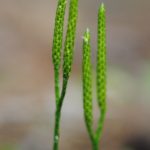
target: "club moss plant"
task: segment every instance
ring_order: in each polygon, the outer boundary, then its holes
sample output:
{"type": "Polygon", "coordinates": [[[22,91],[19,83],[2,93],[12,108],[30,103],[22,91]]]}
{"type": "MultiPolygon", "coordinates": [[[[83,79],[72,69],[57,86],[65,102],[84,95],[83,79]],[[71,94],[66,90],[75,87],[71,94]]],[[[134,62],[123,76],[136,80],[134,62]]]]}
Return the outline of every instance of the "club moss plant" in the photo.
{"type": "MultiPolygon", "coordinates": [[[[62,52],[63,43],[64,25],[64,21],[66,9],[66,5],[67,1],[65,0],[58,0],[57,8],[56,12],[54,32],[53,39],[52,54],[52,58],[54,67],[55,87],[56,110],[55,113],[54,137],[53,146],[53,150],[59,150],[60,125],[61,113],[62,107],[66,92],[68,82],[72,66],[75,37],[77,20],[78,8],[78,0],[70,0],[69,7],[69,12],[67,30],[64,45],[64,49],[62,52]],[[60,70],[61,66],[63,72],[63,80],[62,87],[60,87],[59,77],[60,75],[60,70]],[[61,56],[63,52],[63,58],[61,56]],[[61,58],[64,59],[61,62],[61,58]],[[62,65],[60,63],[63,61],[62,65]]],[[[97,100],[100,111],[100,116],[97,127],[96,131],[92,128],[93,124],[93,117],[92,110],[93,112],[92,101],[92,71],[91,58],[90,37],[90,33],[88,28],[84,35],[83,42],[83,93],[84,113],[85,121],[87,128],[92,144],[94,150],[98,150],[99,146],[99,139],[100,139],[104,122],[106,110],[106,48],[105,17],[105,13],[104,4],[102,4],[99,9],[98,18],[98,40],[97,63],[97,75],[96,79],[97,91],[97,100]]]]}
{"type": "Polygon", "coordinates": [[[99,9],[98,16],[98,23],[97,48],[98,46],[97,55],[97,61],[96,78],[97,98],[97,102],[99,107],[100,113],[100,115],[96,131],[93,128],[93,114],[92,95],[92,72],[91,55],[90,36],[89,28],[85,33],[83,39],[83,62],[82,66],[83,74],[82,73],[83,79],[83,104],[85,121],[87,129],[88,132],[92,143],[93,150],[98,150],[99,148],[99,142],[102,132],[105,117],[106,111],[106,30],[105,15],[105,11],[104,4],[102,3],[99,9]]]}
{"type": "Polygon", "coordinates": [[[55,86],[56,109],[55,115],[54,138],[53,150],[58,150],[60,133],[59,131],[60,127],[60,125],[61,111],[65,95],[68,81],[72,63],[73,59],[73,53],[75,37],[76,29],[77,18],[78,8],[78,0],[70,0],[69,13],[68,20],[67,31],[64,45],[63,58],[63,63],[62,67],[63,73],[63,81],[61,91],[60,93],[60,89],[59,76],[61,64],[61,59],[62,49],[63,39],[64,21],[66,6],[67,1],[65,0],[58,0],[58,2],[56,14],[54,32],[53,41],[52,54],[52,58],[54,66],[55,86]]]}

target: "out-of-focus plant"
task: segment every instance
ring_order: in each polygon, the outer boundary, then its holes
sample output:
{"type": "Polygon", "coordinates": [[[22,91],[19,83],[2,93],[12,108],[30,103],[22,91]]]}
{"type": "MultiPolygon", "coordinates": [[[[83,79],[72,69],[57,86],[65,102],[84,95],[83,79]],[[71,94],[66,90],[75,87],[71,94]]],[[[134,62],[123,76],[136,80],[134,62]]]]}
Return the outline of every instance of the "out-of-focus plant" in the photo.
{"type": "Polygon", "coordinates": [[[59,76],[61,64],[61,59],[63,40],[64,21],[66,6],[67,1],[65,0],[58,0],[57,8],[56,12],[55,23],[53,39],[52,56],[52,58],[54,66],[55,86],[56,109],[55,115],[54,138],[53,150],[58,150],[60,133],[60,125],[61,111],[65,95],[68,81],[73,59],[73,53],[75,37],[76,27],[77,20],[78,6],[78,0],[70,0],[69,14],[68,19],[67,31],[64,45],[63,58],[63,63],[62,67],[63,73],[63,80],[61,92],[60,89],[59,76]]]}
{"type": "Polygon", "coordinates": [[[97,101],[99,108],[100,112],[100,116],[98,121],[98,125],[96,131],[93,128],[93,113],[92,94],[92,71],[91,56],[90,37],[90,33],[88,28],[86,32],[85,33],[83,39],[83,63],[82,67],[83,71],[83,100],[84,114],[86,126],[92,143],[93,150],[98,150],[99,148],[99,141],[101,137],[103,127],[105,118],[106,110],[106,34],[105,11],[104,4],[101,4],[98,14],[98,29],[97,44],[98,42],[97,59],[96,82],[97,90],[97,101]]]}
{"type": "Polygon", "coordinates": [[[16,149],[16,145],[9,143],[4,144],[6,143],[2,144],[0,144],[0,150],[15,150],[16,149]]]}

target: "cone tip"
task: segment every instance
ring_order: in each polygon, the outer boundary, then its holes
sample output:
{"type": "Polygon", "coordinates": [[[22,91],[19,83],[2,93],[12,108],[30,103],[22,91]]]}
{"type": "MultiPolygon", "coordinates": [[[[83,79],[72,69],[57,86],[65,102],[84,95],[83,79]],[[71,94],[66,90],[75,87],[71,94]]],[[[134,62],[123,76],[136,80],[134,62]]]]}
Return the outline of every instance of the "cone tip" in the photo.
{"type": "Polygon", "coordinates": [[[100,6],[100,10],[103,11],[105,11],[105,6],[103,2],[102,2],[100,6]]]}

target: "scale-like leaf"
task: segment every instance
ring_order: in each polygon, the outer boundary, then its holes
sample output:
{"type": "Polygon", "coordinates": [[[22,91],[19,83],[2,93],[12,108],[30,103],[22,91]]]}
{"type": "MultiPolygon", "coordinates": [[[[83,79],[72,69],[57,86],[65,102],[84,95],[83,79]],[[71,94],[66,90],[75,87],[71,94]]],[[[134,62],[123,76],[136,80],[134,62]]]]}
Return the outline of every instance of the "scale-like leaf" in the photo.
{"type": "Polygon", "coordinates": [[[70,4],[69,15],[68,21],[67,32],[65,42],[64,50],[63,65],[63,78],[66,80],[69,76],[70,70],[71,72],[71,67],[73,60],[73,52],[75,40],[76,26],[77,22],[78,6],[78,0],[70,0],[70,4]]]}
{"type": "Polygon", "coordinates": [[[66,0],[59,0],[58,3],[56,12],[55,23],[54,31],[53,40],[52,55],[53,62],[55,71],[58,71],[60,67],[61,59],[61,52],[63,37],[64,20],[65,14],[66,4],[66,0]]]}

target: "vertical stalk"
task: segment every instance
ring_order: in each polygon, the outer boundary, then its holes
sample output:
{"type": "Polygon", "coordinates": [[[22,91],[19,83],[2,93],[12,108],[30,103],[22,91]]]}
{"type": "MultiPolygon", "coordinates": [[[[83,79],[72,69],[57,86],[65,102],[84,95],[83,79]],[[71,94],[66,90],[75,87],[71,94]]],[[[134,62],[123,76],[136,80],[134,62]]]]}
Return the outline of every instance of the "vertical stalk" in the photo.
{"type": "Polygon", "coordinates": [[[59,140],[59,135],[60,121],[61,115],[60,111],[61,113],[60,109],[56,108],[55,117],[55,124],[54,135],[53,139],[54,137],[53,141],[54,139],[53,150],[58,150],[58,148],[59,144],[58,146],[59,140]]]}
{"type": "Polygon", "coordinates": [[[59,71],[55,71],[55,94],[56,104],[55,119],[55,123],[54,127],[55,127],[54,131],[53,142],[53,150],[58,150],[59,136],[59,127],[61,114],[59,108],[60,107],[57,107],[59,103],[59,96],[60,98],[59,89],[60,91],[59,86],[59,71]]]}
{"type": "Polygon", "coordinates": [[[94,150],[98,150],[99,148],[99,143],[97,142],[93,142],[92,145],[92,149],[94,150]]]}
{"type": "Polygon", "coordinates": [[[53,138],[54,141],[53,150],[58,150],[59,149],[59,145],[60,131],[60,126],[61,112],[62,106],[66,91],[68,79],[67,80],[63,80],[63,86],[61,96],[59,99],[58,103],[57,104],[55,115],[55,123],[54,136],[54,140],[53,138]]]}
{"type": "Polygon", "coordinates": [[[56,106],[55,119],[53,143],[53,150],[58,150],[59,142],[59,134],[60,118],[61,114],[60,112],[60,108],[58,106],[60,99],[59,79],[59,71],[61,63],[61,53],[63,38],[63,33],[64,21],[66,6],[66,0],[58,0],[56,13],[55,22],[54,32],[53,39],[52,55],[53,65],[54,63],[54,68],[55,86],[55,92],[56,106]]]}
{"type": "Polygon", "coordinates": [[[55,74],[55,95],[56,103],[56,107],[57,107],[60,95],[59,94],[60,91],[59,86],[59,71],[55,71],[54,76],[55,74]]]}

